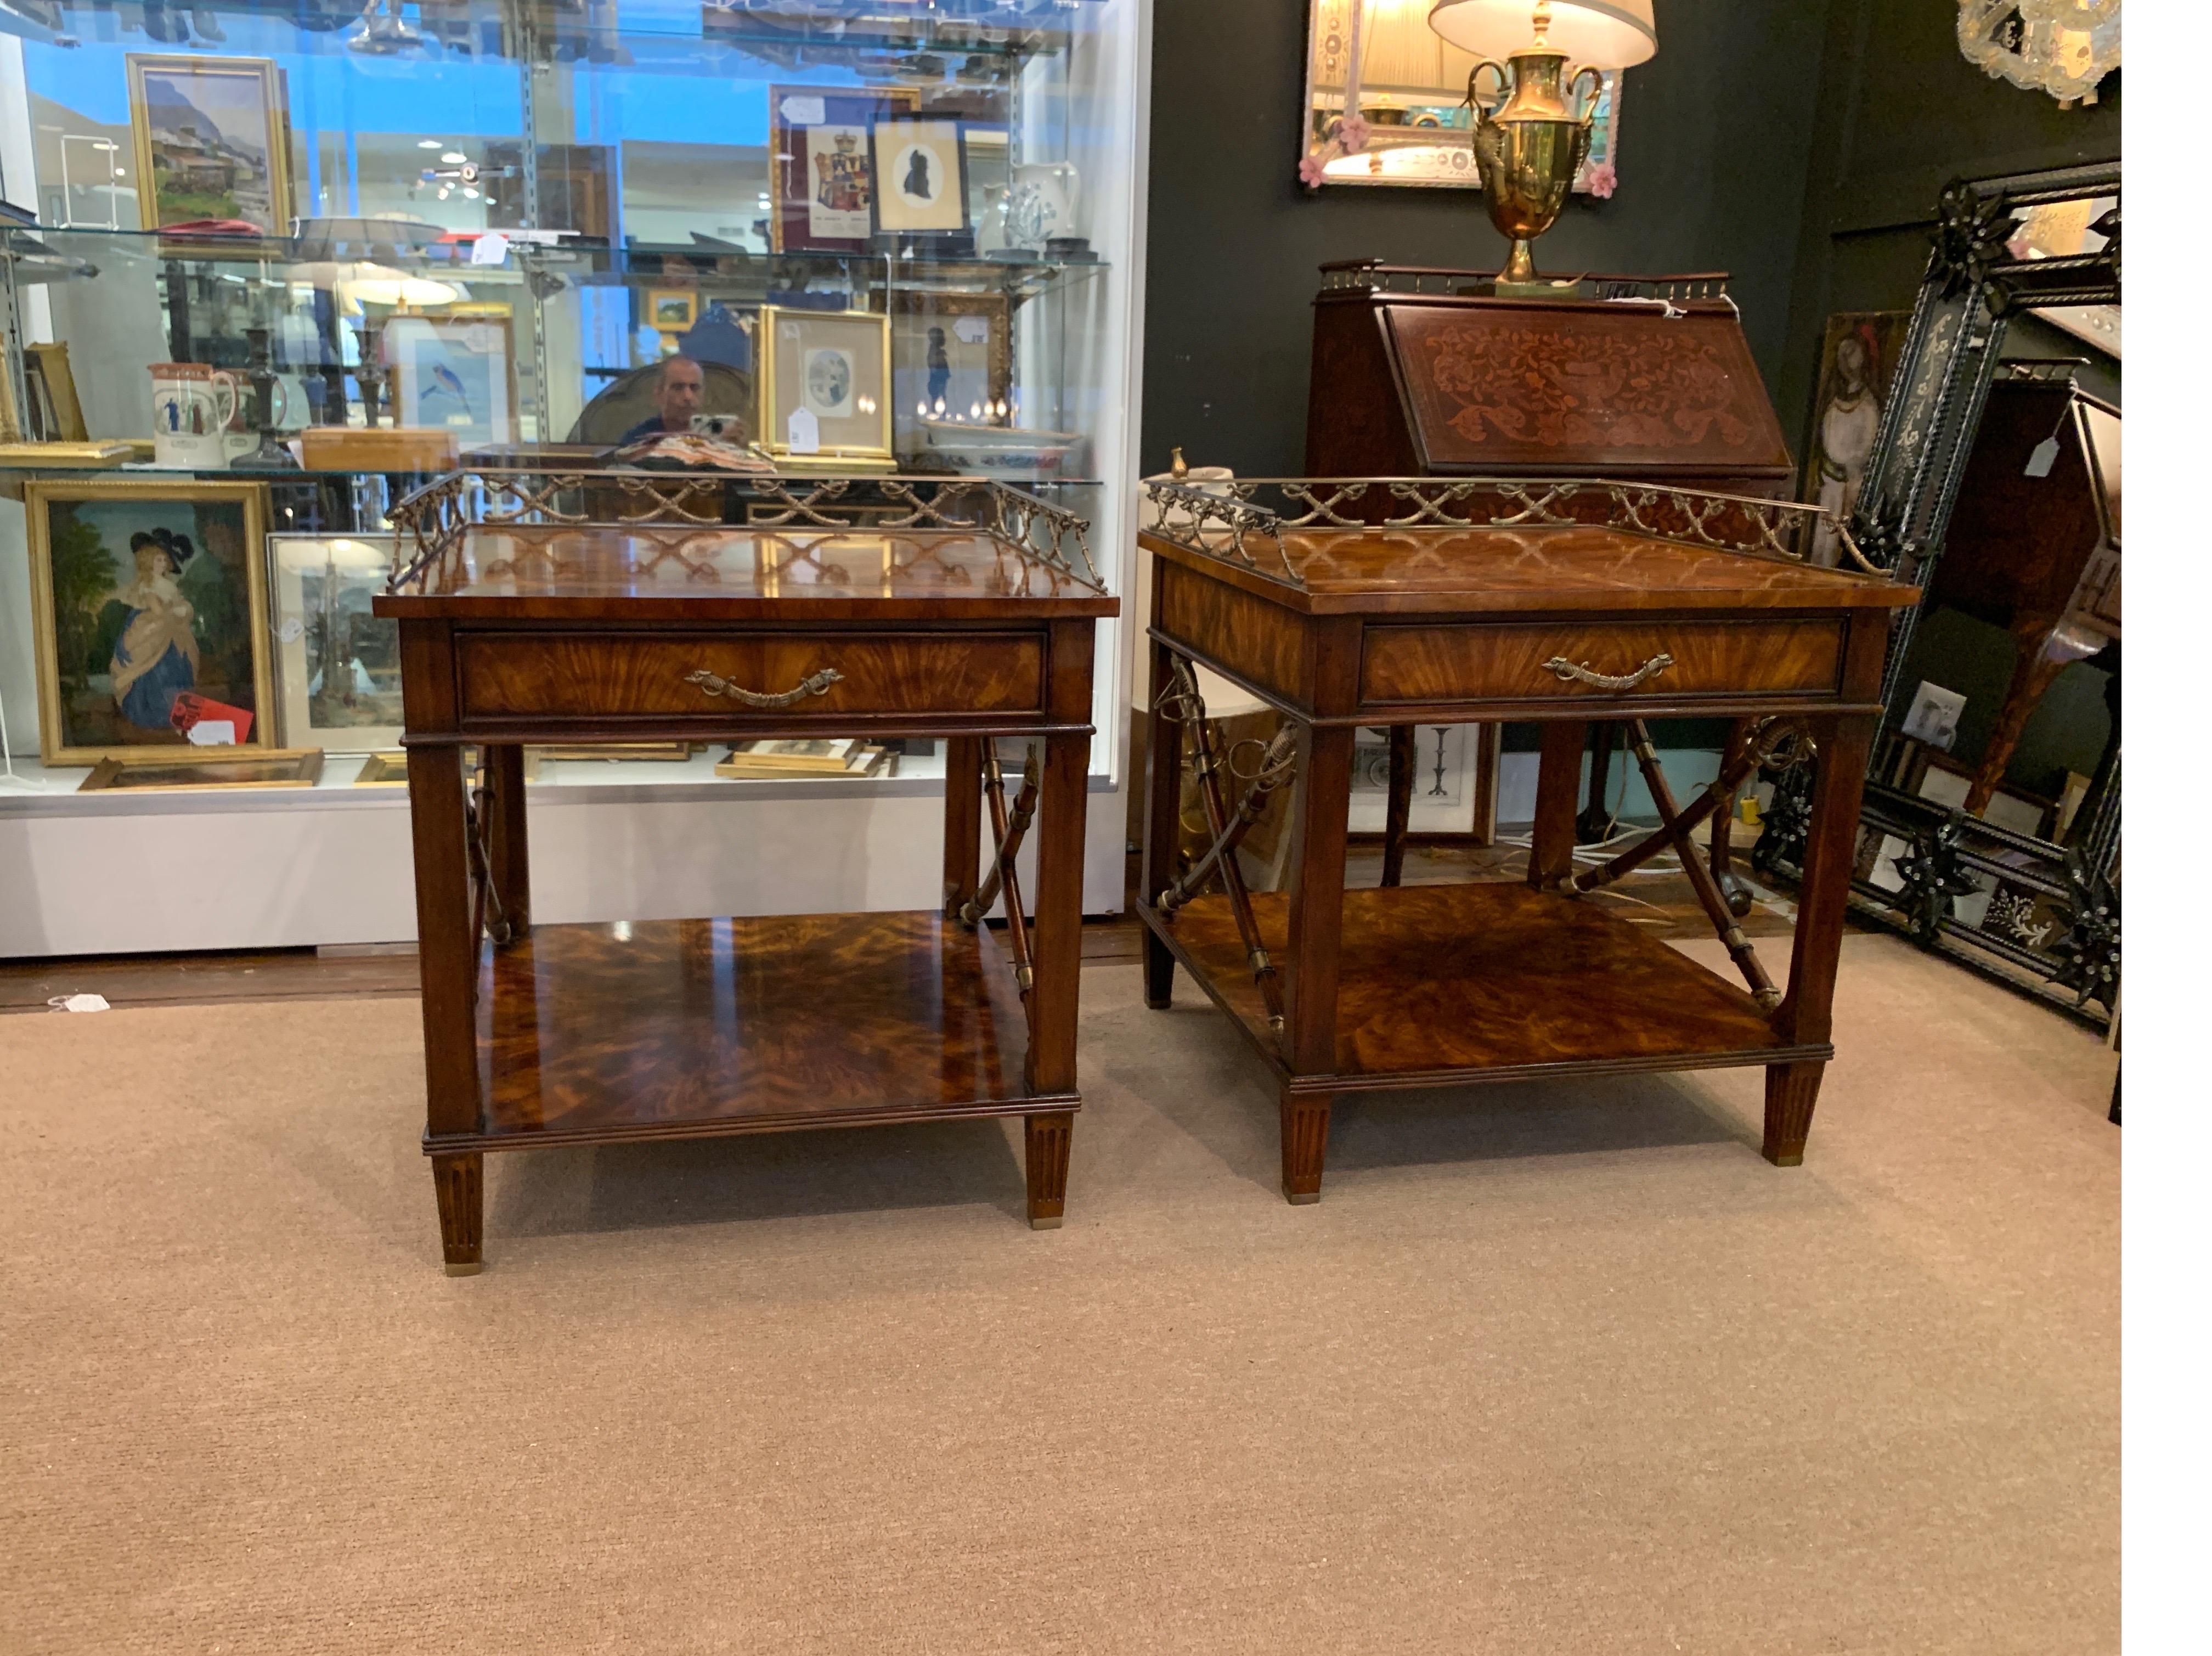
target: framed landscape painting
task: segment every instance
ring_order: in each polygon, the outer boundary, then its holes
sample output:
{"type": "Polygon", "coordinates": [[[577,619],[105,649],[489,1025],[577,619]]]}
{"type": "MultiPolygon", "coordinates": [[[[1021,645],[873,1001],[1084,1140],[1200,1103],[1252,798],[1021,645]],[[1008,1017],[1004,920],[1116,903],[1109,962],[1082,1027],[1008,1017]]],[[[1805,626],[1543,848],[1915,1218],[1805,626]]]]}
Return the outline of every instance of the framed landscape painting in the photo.
{"type": "Polygon", "coordinates": [[[33,482],[26,485],[42,760],[54,765],[88,764],[157,748],[192,749],[199,758],[261,752],[276,748],[264,563],[267,513],[265,484],[165,479],[33,482]]]}
{"type": "Polygon", "coordinates": [[[282,73],[270,59],[131,53],[126,58],[142,229],[209,220],[240,221],[273,235],[289,234],[293,219],[289,167],[289,127],[282,73]]]}

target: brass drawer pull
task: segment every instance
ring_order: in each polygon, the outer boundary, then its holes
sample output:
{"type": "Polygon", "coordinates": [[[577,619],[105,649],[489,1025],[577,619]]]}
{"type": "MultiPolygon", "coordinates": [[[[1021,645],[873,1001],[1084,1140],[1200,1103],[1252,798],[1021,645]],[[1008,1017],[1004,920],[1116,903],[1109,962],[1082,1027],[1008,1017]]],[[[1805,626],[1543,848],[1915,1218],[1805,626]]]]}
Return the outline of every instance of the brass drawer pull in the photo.
{"type": "Polygon", "coordinates": [[[1577,665],[1556,656],[1541,664],[1562,681],[1583,683],[1595,688],[1612,691],[1630,691],[1659,675],[1674,663],[1670,654],[1662,652],[1629,674],[1613,675],[1596,673],[1586,664],[1577,665]]]}
{"type": "Polygon", "coordinates": [[[810,697],[827,694],[831,687],[843,679],[844,675],[834,668],[824,668],[802,679],[795,688],[777,694],[750,691],[702,668],[687,674],[684,682],[700,685],[709,696],[726,697],[754,708],[770,709],[787,708],[810,697]]]}

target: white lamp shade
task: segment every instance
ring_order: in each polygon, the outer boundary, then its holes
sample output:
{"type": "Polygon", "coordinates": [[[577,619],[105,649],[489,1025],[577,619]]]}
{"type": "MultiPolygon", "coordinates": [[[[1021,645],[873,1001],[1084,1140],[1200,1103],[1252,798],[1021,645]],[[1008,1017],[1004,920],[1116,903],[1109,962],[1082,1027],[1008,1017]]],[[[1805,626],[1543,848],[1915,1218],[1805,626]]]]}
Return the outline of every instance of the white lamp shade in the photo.
{"type": "MultiPolygon", "coordinates": [[[[1617,70],[1641,64],[1654,57],[1657,49],[1652,0],[1553,0],[1547,41],[1574,64],[1617,70]]],[[[1446,41],[1479,56],[1503,59],[1528,46],[1534,38],[1533,0],[1437,0],[1429,15],[1430,27],[1446,41]]]]}

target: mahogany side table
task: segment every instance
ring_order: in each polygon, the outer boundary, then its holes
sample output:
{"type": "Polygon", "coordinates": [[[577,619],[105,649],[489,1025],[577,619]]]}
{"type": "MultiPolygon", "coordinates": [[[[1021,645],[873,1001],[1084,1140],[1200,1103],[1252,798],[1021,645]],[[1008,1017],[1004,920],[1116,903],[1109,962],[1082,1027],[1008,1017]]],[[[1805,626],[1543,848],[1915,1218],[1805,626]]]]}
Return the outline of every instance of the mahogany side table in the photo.
{"type": "Polygon", "coordinates": [[[1818,508],[1650,485],[1577,480],[1397,478],[1148,484],[1161,518],[1139,540],[1156,559],[1151,624],[1152,718],[1143,898],[1149,1005],[1165,1008],[1180,965],[1245,1034],[1279,1084],[1283,1190],[1293,1203],[1318,1200],[1333,1099],[1347,1093],[1473,1082],[1755,1064],[1766,1068],[1765,1154],[1778,1166],[1801,1162],[1823,1069],[1858,807],[1892,612],[1919,595],[1876,572],[1814,568],[1802,558],[1818,508]],[[1346,842],[1354,740],[1359,728],[1495,721],[1542,722],[1539,797],[1527,881],[1346,890],[1346,842]],[[1789,985],[1775,987],[1737,925],[1691,836],[1756,768],[1818,764],[1789,985]],[[1601,866],[1576,871],[1574,814],[1588,721],[1624,720],[1664,823],[1654,835],[1601,866]],[[1578,898],[1671,849],[1745,979],[1742,989],[1578,898]],[[1716,783],[1681,804],[1662,774],[1644,721],[1687,715],[1741,721],[1716,783]],[[1210,731],[1190,664],[1202,662],[1284,715],[1274,743],[1223,752],[1210,731]],[[1247,892],[1234,849],[1273,790],[1295,783],[1287,890],[1247,892]],[[1213,839],[1208,851],[1182,867],[1176,844],[1186,744],[1213,839]]]}
{"type": "Polygon", "coordinates": [[[583,474],[550,478],[455,476],[401,504],[399,566],[374,609],[399,624],[422,972],[430,1158],[448,1273],[481,1269],[483,1152],[1014,1114],[1024,1117],[1028,1218],[1039,1229],[1061,1222],[1077,1086],[1075,1050],[1083,849],[1095,620],[1118,611],[1093,574],[1079,519],[1000,485],[961,480],[745,480],[738,510],[696,480],[583,474]],[[523,773],[524,745],[860,735],[947,738],[944,905],[924,912],[532,926],[523,773]],[[1033,921],[1014,860],[1032,822],[1038,840],[1033,921]],[[582,522],[576,505],[612,500],[629,521],[582,522]],[[987,802],[995,847],[978,877],[987,802]],[[1004,934],[979,922],[1003,902],[1004,934]],[[463,758],[482,749],[480,785],[463,758]]]}

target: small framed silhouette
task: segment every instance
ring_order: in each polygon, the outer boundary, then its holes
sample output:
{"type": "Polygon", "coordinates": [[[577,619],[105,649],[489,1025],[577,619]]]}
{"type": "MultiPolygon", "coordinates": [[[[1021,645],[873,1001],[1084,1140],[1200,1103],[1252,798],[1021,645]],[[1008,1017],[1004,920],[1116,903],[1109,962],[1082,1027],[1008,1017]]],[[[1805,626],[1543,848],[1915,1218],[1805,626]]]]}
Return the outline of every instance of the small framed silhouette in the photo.
{"type": "Polygon", "coordinates": [[[876,187],[872,197],[876,234],[915,236],[963,234],[970,231],[965,148],[959,120],[896,113],[876,122],[870,131],[876,187]]]}

